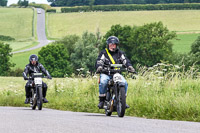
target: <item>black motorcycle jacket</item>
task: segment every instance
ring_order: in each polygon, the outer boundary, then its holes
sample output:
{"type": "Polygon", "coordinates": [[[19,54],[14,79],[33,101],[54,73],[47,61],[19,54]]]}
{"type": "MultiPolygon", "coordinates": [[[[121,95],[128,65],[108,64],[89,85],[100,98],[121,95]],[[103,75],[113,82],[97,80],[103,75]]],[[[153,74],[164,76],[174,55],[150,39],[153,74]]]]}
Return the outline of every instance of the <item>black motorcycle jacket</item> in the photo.
{"type": "MultiPolygon", "coordinates": [[[[124,52],[123,52],[118,49],[114,52],[113,52],[109,50],[109,52],[113,58],[115,62],[115,64],[122,64],[126,66],[127,67],[132,66],[132,64],[131,64],[129,59],[125,56],[124,52]]],[[[105,64],[113,64],[107,53],[105,49],[101,51],[96,61],[95,68],[96,66],[96,70],[99,66],[105,67],[105,64]]]]}
{"type": "Polygon", "coordinates": [[[24,70],[23,75],[24,79],[27,80],[28,79],[28,75],[31,76],[33,72],[34,73],[38,73],[42,72],[44,74],[49,77],[51,77],[49,73],[44,67],[43,65],[37,62],[37,64],[35,65],[30,64],[32,63],[27,64],[24,70]]]}

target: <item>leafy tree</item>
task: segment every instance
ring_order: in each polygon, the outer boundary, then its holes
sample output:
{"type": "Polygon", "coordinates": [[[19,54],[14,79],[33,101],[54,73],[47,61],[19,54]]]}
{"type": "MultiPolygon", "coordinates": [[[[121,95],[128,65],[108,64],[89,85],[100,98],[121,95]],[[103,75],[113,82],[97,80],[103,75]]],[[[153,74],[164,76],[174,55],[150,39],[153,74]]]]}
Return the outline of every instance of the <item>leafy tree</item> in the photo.
{"type": "Polygon", "coordinates": [[[191,47],[191,51],[190,54],[193,54],[194,58],[195,56],[195,61],[197,65],[200,65],[200,35],[195,41],[195,43],[194,41],[191,47]]]}
{"type": "Polygon", "coordinates": [[[7,2],[9,1],[5,0],[0,0],[0,6],[7,6],[7,2]]]}
{"type": "Polygon", "coordinates": [[[142,65],[151,66],[161,61],[162,60],[168,60],[170,56],[172,53],[172,43],[168,41],[170,40],[176,37],[176,36],[175,32],[169,32],[169,31],[166,26],[165,28],[162,23],[163,22],[157,22],[159,23],[155,23],[147,24],[136,29],[128,40],[128,47],[132,47],[131,48],[130,50],[132,54],[131,61],[134,63],[132,64],[139,63],[142,65]]]}
{"type": "Polygon", "coordinates": [[[191,66],[195,65],[196,67],[196,63],[195,61],[196,59],[194,55],[190,53],[179,53],[173,52],[171,56],[170,55],[169,63],[172,64],[180,66],[184,66],[184,70],[189,70],[191,66]]]}
{"type": "Polygon", "coordinates": [[[125,52],[127,56],[131,61],[134,64],[140,63],[142,65],[151,66],[161,61],[162,60],[168,60],[169,57],[172,53],[172,44],[168,41],[173,38],[177,35],[173,32],[169,32],[167,28],[163,26],[162,22],[157,22],[159,23],[154,23],[143,25],[145,26],[135,27],[125,26],[123,27],[119,25],[112,26],[110,31],[108,31],[104,37],[104,43],[109,36],[113,35],[118,37],[120,41],[120,49],[121,49],[125,52]]]}
{"type": "Polygon", "coordinates": [[[10,53],[12,50],[9,45],[10,44],[5,44],[2,42],[0,42],[0,76],[7,76],[11,70],[11,67],[15,67],[13,66],[16,65],[10,62],[10,58],[12,57],[12,53],[11,55],[10,53]]]}
{"type": "Polygon", "coordinates": [[[97,36],[99,35],[95,35],[91,33],[86,32],[84,33],[83,33],[82,37],[75,45],[74,53],[71,54],[71,60],[73,67],[73,68],[77,69],[84,68],[83,72],[86,73],[88,71],[92,72],[92,71],[96,70],[95,69],[94,65],[98,55],[98,47],[99,39],[102,39],[97,36]]]}
{"type": "Polygon", "coordinates": [[[75,35],[67,35],[69,36],[65,36],[62,40],[58,41],[57,40],[54,44],[60,43],[58,44],[64,44],[64,46],[67,50],[69,54],[70,57],[71,53],[74,53],[75,43],[81,38],[79,36],[75,35]]]}
{"type": "Polygon", "coordinates": [[[18,3],[19,6],[23,6],[27,7],[29,2],[30,1],[24,0],[25,1],[19,0],[18,3]]]}
{"type": "Polygon", "coordinates": [[[129,58],[131,58],[132,53],[130,51],[131,47],[128,47],[128,38],[130,38],[133,31],[136,27],[133,27],[126,25],[123,27],[120,25],[119,24],[111,26],[111,29],[107,32],[103,38],[103,44],[100,48],[102,49],[106,47],[106,42],[107,38],[111,36],[115,36],[119,38],[120,43],[119,48],[120,46],[120,50],[124,51],[128,57],[129,58]]]}
{"type": "Polygon", "coordinates": [[[51,44],[44,47],[40,50],[38,54],[39,56],[39,62],[43,64],[44,66],[49,72],[53,77],[64,77],[67,73],[69,76],[72,72],[72,69],[69,62],[69,56],[68,52],[64,46],[63,44],[51,44]]]}

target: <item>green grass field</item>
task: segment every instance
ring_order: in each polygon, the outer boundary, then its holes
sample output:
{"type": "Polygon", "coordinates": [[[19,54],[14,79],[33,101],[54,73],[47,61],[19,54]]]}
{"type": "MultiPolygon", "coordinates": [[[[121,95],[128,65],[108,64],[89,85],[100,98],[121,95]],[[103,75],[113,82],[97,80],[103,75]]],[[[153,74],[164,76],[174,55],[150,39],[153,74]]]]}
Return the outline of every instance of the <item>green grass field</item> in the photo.
{"type": "Polygon", "coordinates": [[[0,34],[13,37],[17,40],[13,41],[7,42],[4,43],[10,44],[10,48],[11,47],[13,52],[16,51],[32,47],[38,44],[35,40],[37,40],[36,25],[37,27],[37,14],[35,10],[35,12],[34,21],[33,18],[33,10],[30,8],[0,8],[0,29],[0,34]]]}
{"type": "Polygon", "coordinates": [[[13,52],[21,50],[28,48],[30,48],[37,45],[38,43],[39,42],[27,41],[14,41],[10,42],[5,42],[6,44],[10,44],[10,48],[11,47],[13,52]]]}
{"type": "Polygon", "coordinates": [[[12,69],[19,68],[24,69],[25,67],[29,62],[29,56],[32,54],[38,54],[38,51],[42,48],[38,48],[40,49],[36,49],[31,51],[21,53],[13,54],[13,57],[11,58],[11,62],[15,63],[17,65],[12,69]]]}
{"type": "Polygon", "coordinates": [[[107,12],[94,12],[72,13],[49,13],[48,16],[48,33],[49,37],[54,38],[60,38],[67,35],[71,34],[75,34],[80,35],[85,31],[87,31],[95,33],[99,27],[101,33],[104,34],[109,30],[111,26],[116,24],[127,25],[133,25],[140,26],[148,23],[162,21],[165,26],[167,26],[170,31],[187,32],[194,32],[192,31],[200,32],[199,17],[200,19],[200,11],[198,10],[172,10],[168,11],[129,11],[107,12]]]}
{"type": "Polygon", "coordinates": [[[191,48],[191,44],[196,40],[199,35],[200,37],[200,34],[178,34],[177,37],[177,39],[172,40],[173,45],[174,43],[173,50],[179,53],[186,53],[190,52],[191,48]]]}
{"type": "Polygon", "coordinates": [[[3,35],[10,36],[16,39],[17,40],[28,40],[32,39],[32,28],[33,14],[33,10],[30,8],[0,8],[0,30],[0,35],[3,35]]]}

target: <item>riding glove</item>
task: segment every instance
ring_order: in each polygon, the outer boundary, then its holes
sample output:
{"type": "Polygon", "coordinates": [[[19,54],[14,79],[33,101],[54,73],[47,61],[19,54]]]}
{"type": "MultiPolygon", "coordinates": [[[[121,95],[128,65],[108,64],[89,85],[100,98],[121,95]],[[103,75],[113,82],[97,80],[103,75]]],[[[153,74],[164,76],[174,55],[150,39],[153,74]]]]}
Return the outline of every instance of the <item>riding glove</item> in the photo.
{"type": "Polygon", "coordinates": [[[128,71],[132,72],[130,73],[135,73],[135,69],[131,66],[129,66],[128,69],[128,71]]]}
{"type": "Polygon", "coordinates": [[[52,79],[52,78],[49,74],[47,77],[48,79],[52,79]]]}
{"type": "Polygon", "coordinates": [[[99,73],[102,71],[103,67],[101,66],[98,67],[96,72],[99,73]]]}

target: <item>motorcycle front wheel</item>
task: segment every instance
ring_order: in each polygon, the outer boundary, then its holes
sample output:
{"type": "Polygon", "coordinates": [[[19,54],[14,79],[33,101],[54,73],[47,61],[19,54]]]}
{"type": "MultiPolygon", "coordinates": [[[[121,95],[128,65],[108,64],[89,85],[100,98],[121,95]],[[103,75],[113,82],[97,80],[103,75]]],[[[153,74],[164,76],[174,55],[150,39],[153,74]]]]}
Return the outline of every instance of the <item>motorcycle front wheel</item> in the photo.
{"type": "Polygon", "coordinates": [[[38,90],[37,102],[38,110],[42,110],[43,98],[42,91],[42,87],[39,87],[38,90]]]}
{"type": "Polygon", "coordinates": [[[31,104],[32,110],[35,110],[36,108],[37,103],[36,94],[34,93],[34,89],[31,89],[32,96],[31,97],[31,104]]]}
{"type": "Polygon", "coordinates": [[[126,101],[125,92],[125,88],[123,87],[121,87],[119,91],[119,93],[117,99],[117,113],[119,117],[124,117],[126,106],[126,101]]]}

